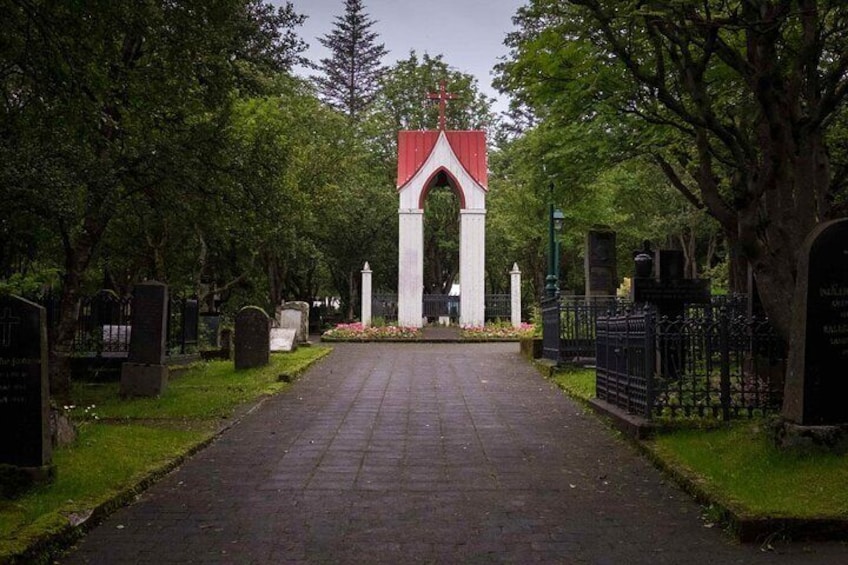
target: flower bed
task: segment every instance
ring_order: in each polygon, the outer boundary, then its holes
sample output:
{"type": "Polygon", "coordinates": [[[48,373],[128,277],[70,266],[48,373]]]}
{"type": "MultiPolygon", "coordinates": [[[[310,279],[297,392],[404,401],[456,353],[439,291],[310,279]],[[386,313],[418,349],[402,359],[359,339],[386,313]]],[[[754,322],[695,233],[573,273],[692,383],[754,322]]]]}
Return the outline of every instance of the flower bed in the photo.
{"type": "Polygon", "coordinates": [[[391,326],[392,325],[366,327],[359,323],[353,323],[349,324],[338,324],[336,327],[326,331],[322,336],[322,340],[331,341],[335,340],[342,341],[402,341],[415,340],[421,338],[421,332],[420,328],[391,326]]]}
{"type": "Polygon", "coordinates": [[[490,341],[494,340],[515,341],[525,338],[532,337],[534,332],[534,325],[523,323],[517,328],[509,324],[497,324],[482,326],[466,326],[462,328],[461,337],[466,340],[475,341],[490,341]]]}

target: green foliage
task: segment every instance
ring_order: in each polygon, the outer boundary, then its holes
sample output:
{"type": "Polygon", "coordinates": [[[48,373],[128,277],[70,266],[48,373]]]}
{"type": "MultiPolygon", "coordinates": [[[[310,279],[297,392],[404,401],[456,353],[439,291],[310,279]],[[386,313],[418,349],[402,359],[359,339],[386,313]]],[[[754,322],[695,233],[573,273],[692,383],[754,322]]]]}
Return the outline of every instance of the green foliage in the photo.
{"type": "Polygon", "coordinates": [[[720,225],[726,246],[752,263],[771,321],[787,336],[791,311],[785,307],[794,290],[795,254],[816,222],[839,215],[844,209],[845,152],[838,133],[844,129],[848,56],[841,47],[848,36],[844,2],[818,2],[812,10],[795,10],[791,2],[682,2],[671,0],[645,3],[610,0],[532,1],[517,11],[517,30],[506,39],[511,54],[500,67],[499,86],[515,96],[516,109],[530,115],[531,132],[573,132],[574,143],[548,145],[547,174],[558,184],[569,182],[580,193],[591,191],[593,183],[582,183],[634,159],[663,173],[665,189],[672,188],[700,212],[676,212],[670,217],[677,228],[671,235],[690,260],[690,275],[717,262],[716,224],[720,225]],[[706,213],[717,221],[711,224],[698,217],[706,213]]]}
{"type": "Polygon", "coordinates": [[[331,52],[331,56],[320,61],[321,75],[314,78],[323,99],[331,106],[343,113],[352,121],[359,120],[377,94],[380,78],[385,70],[380,61],[388,53],[383,44],[377,43],[378,35],[371,29],[374,23],[365,12],[361,0],[344,0],[345,11],[343,15],[336,17],[333,30],[318,41],[331,52]]]}

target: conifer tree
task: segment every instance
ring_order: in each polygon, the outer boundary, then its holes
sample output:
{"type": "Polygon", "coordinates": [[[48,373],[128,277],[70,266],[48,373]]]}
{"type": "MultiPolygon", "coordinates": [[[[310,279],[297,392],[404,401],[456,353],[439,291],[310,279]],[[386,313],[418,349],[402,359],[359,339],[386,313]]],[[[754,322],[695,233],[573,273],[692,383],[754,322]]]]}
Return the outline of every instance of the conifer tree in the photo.
{"type": "Polygon", "coordinates": [[[370,19],[365,11],[361,0],[344,0],[345,10],[343,15],[336,17],[333,30],[318,41],[330,50],[330,56],[321,60],[318,68],[322,74],[314,78],[321,96],[328,104],[344,113],[353,121],[358,121],[363,111],[373,99],[377,91],[379,79],[384,70],[380,60],[387,52],[383,43],[377,43],[378,34],[371,29],[375,21],[370,19]]]}

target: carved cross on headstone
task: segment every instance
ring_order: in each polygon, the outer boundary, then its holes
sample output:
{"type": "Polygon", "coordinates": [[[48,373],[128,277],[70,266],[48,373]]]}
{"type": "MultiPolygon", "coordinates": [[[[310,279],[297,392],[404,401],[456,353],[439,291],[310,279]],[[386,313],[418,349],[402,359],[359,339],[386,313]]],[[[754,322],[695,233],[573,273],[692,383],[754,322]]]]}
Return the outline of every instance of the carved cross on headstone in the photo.
{"type": "Polygon", "coordinates": [[[459,99],[460,97],[455,94],[446,92],[446,83],[443,79],[439,85],[439,92],[435,93],[428,93],[428,99],[433,100],[439,100],[439,130],[444,131],[446,128],[446,104],[447,100],[459,99]]]}
{"type": "Polygon", "coordinates": [[[20,324],[20,318],[13,316],[10,308],[4,308],[0,316],[0,346],[7,347],[11,345],[12,326],[20,324]]]}

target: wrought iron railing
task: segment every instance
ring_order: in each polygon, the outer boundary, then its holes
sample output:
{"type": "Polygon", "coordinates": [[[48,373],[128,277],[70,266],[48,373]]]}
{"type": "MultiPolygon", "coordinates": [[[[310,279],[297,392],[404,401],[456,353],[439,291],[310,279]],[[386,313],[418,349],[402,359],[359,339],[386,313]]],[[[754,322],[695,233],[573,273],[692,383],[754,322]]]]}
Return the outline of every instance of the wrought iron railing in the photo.
{"type": "Polygon", "coordinates": [[[183,355],[196,352],[198,347],[199,307],[197,297],[184,297],[171,295],[169,299],[167,318],[167,337],[166,355],[183,355]]]}
{"type": "Polygon", "coordinates": [[[423,294],[423,316],[431,320],[436,320],[441,317],[447,317],[454,321],[459,321],[461,305],[459,296],[455,296],[440,294],[423,294]]]}
{"type": "MultiPolygon", "coordinates": [[[[83,296],[79,301],[78,315],[73,344],[73,353],[82,356],[107,357],[127,356],[132,335],[132,296],[119,296],[111,290],[103,290],[91,296],[83,296]]],[[[167,340],[166,355],[183,354],[195,351],[198,345],[199,307],[197,298],[170,296],[167,319],[167,340]]],[[[51,293],[34,299],[47,310],[47,324],[51,328],[58,324],[59,296],[51,293]]]]}
{"type": "Polygon", "coordinates": [[[372,318],[380,318],[387,322],[396,322],[398,319],[398,295],[389,293],[382,293],[378,294],[372,294],[371,302],[372,306],[372,318]]]}
{"type": "Polygon", "coordinates": [[[485,321],[488,322],[499,320],[509,320],[511,317],[511,294],[485,294],[485,321]]]}
{"type": "Polygon", "coordinates": [[[597,326],[596,389],[598,398],[646,418],[692,416],[720,418],[724,420],[767,413],[778,409],[781,400],[785,347],[767,320],[740,316],[726,308],[704,309],[701,316],[688,311],[686,316],[674,319],[658,318],[651,309],[621,315],[598,318],[597,326]]]}

